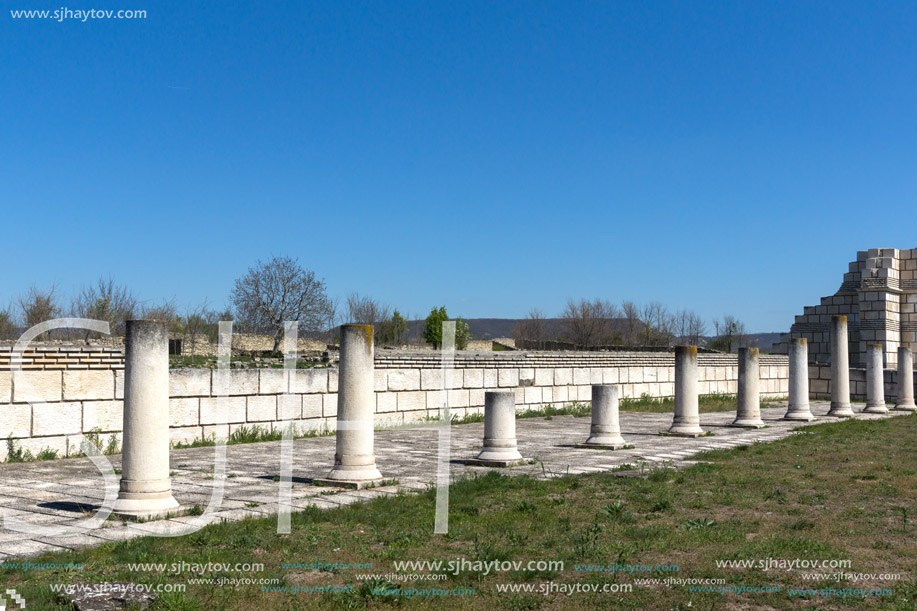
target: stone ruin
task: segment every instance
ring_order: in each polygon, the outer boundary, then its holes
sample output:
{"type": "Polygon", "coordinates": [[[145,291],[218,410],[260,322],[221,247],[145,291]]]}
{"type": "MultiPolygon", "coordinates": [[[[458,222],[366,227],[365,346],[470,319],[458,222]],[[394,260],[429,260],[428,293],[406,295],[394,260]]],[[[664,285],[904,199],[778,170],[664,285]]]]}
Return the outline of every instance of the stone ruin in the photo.
{"type": "Polygon", "coordinates": [[[840,287],[834,295],[822,298],[820,305],[805,307],[803,314],[796,317],[789,334],[773,347],[775,353],[787,354],[790,338],[807,338],[810,363],[830,363],[830,333],[832,316],[843,315],[847,317],[850,367],[866,367],[868,344],[882,344],[884,364],[887,368],[897,367],[899,346],[917,351],[917,249],[876,248],[858,252],[856,261],[851,262],[840,287]]]}

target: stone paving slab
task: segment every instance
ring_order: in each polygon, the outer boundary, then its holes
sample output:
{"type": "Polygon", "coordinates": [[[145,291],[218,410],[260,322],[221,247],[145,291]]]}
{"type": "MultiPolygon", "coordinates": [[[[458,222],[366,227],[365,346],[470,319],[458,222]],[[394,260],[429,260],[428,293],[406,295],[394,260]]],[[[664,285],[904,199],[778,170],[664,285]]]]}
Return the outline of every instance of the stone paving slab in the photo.
{"type": "MultiPolygon", "coordinates": [[[[634,448],[612,451],[572,446],[588,437],[591,419],[562,416],[516,420],[518,448],[529,463],[499,471],[542,478],[570,474],[610,471],[623,465],[666,464],[676,467],[694,464],[690,457],[701,451],[776,440],[788,436],[794,429],[839,419],[826,417],[828,402],[813,402],[812,411],[820,419],[810,423],[780,421],[786,407],[761,410],[765,429],[729,428],[735,412],[701,413],[701,426],[715,435],[690,438],[659,435],[671,425],[672,414],[621,413],[622,436],[634,448]]],[[[67,459],[49,462],[0,465],[0,559],[35,555],[184,528],[203,519],[192,515],[137,524],[109,518],[101,528],[68,536],[47,536],[14,532],[2,522],[6,515],[35,525],[53,526],[77,523],[93,515],[105,498],[104,480],[89,459],[67,459]]],[[[325,477],[333,464],[335,441],[333,436],[294,440],[291,506],[294,511],[313,506],[328,509],[387,495],[427,490],[434,482],[440,429],[418,424],[417,428],[377,431],[375,441],[377,464],[385,479],[397,483],[360,491],[311,485],[311,480],[325,477]]],[[[211,518],[216,522],[274,515],[279,508],[280,441],[226,447],[226,478],[214,474],[214,448],[199,448],[171,451],[173,495],[183,507],[208,507],[216,481],[224,483],[223,502],[211,518]]],[[[450,427],[452,481],[471,473],[484,473],[491,469],[462,463],[479,452],[483,435],[483,422],[450,427]]],[[[860,419],[880,419],[903,414],[891,411],[888,415],[856,414],[860,419]]],[[[108,457],[115,469],[121,468],[121,455],[108,457]]]]}

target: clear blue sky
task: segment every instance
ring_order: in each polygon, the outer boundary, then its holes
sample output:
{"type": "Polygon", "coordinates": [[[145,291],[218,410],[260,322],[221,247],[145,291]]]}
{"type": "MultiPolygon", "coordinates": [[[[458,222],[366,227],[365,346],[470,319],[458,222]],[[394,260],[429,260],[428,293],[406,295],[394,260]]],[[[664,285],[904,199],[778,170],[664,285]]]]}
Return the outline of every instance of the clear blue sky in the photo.
{"type": "Polygon", "coordinates": [[[556,315],[569,297],[651,300],[694,309],[708,319],[732,312],[754,331],[785,331],[802,308],[835,291],[856,251],[872,247],[917,247],[917,4],[911,2],[626,2],[358,2],[201,3],[106,0],[77,8],[146,9],[147,19],[13,19],[8,9],[57,9],[61,6],[38,0],[13,0],[0,16],[0,193],[3,267],[0,304],[33,285],[55,284],[64,297],[101,275],[110,275],[146,299],[224,305],[234,280],[258,259],[287,253],[326,280],[330,296],[367,293],[412,315],[439,304],[465,317],[522,317],[534,306],[556,315]]]}

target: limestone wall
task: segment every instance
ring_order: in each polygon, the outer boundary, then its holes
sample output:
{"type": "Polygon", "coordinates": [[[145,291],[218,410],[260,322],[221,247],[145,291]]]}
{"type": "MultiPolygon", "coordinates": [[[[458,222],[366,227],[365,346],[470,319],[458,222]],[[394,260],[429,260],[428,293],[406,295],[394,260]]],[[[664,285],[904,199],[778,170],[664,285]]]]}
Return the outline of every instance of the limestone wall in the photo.
{"type": "MultiPolygon", "coordinates": [[[[624,397],[654,396],[666,397],[674,394],[674,353],[457,352],[448,386],[450,408],[456,416],[483,411],[485,389],[515,389],[517,408],[522,409],[590,400],[591,384],[619,384],[624,397]]],[[[66,357],[42,359],[38,350],[27,372],[0,371],[0,440],[12,435],[18,446],[36,453],[47,446],[65,456],[77,451],[76,434],[98,430],[104,443],[112,434],[119,437],[122,424],[124,373],[122,359],[109,358],[117,363],[84,363],[83,352],[61,351],[66,357]]],[[[225,436],[241,426],[279,427],[287,418],[300,429],[334,427],[337,407],[338,368],[298,369],[289,388],[284,385],[283,369],[231,370],[227,424],[218,424],[216,381],[220,372],[204,369],[182,369],[170,371],[170,414],[172,442],[186,442],[209,435],[225,436]]],[[[442,402],[440,353],[378,351],[375,364],[376,418],[381,424],[417,421],[437,414],[442,402]]],[[[699,359],[700,393],[735,393],[737,381],[736,355],[700,354],[699,359]]],[[[765,395],[786,396],[788,386],[788,362],[785,356],[761,355],[761,389],[765,395]]],[[[6,457],[0,448],[0,461],[6,457]]]]}
{"type": "MultiPolygon", "coordinates": [[[[848,322],[850,365],[865,366],[866,345],[870,343],[883,343],[886,366],[893,369],[897,363],[897,348],[902,345],[917,352],[917,249],[895,249],[883,248],[857,252],[857,261],[851,262],[840,287],[834,295],[822,298],[820,305],[805,307],[803,315],[797,316],[788,337],[804,337],[808,338],[810,363],[830,363],[830,321],[832,315],[847,315],[848,322]]],[[[786,338],[774,350],[786,354],[786,338]]]]}
{"type": "MultiPolygon", "coordinates": [[[[824,399],[831,399],[831,369],[829,365],[810,365],[809,370],[810,394],[813,398],[824,399]]],[[[866,401],[866,368],[850,368],[850,391],[852,399],[866,401]]],[[[884,391],[886,402],[892,406],[897,398],[898,370],[884,369],[884,391]]],[[[917,385],[917,372],[913,373],[916,387],[917,385]]]]}

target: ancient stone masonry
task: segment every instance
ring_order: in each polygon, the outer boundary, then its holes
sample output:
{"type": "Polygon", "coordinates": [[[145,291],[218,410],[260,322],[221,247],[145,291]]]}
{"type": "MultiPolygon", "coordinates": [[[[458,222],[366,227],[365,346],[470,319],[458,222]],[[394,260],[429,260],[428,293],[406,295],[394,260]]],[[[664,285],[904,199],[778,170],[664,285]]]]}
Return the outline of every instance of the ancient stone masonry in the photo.
{"type": "Polygon", "coordinates": [[[803,315],[797,316],[788,337],[775,346],[775,352],[787,353],[787,339],[805,337],[809,343],[809,363],[828,363],[830,355],[829,333],[832,315],[846,315],[848,319],[850,366],[865,367],[868,344],[882,344],[885,367],[894,368],[897,364],[897,352],[899,345],[917,351],[917,249],[903,249],[880,248],[857,252],[857,261],[851,262],[838,291],[832,296],[821,298],[821,305],[805,307],[803,315]]]}
{"type": "MultiPolygon", "coordinates": [[[[459,417],[483,412],[486,391],[513,391],[517,410],[532,409],[547,404],[557,406],[591,399],[593,384],[617,385],[619,399],[643,396],[672,397],[675,392],[675,355],[671,352],[602,353],[598,352],[456,352],[453,373],[447,380],[450,412],[459,417]]],[[[75,434],[98,432],[102,442],[121,439],[124,404],[124,352],[98,352],[109,356],[112,363],[86,363],[68,351],[59,352],[60,357],[34,358],[24,372],[0,371],[0,443],[10,436],[20,448],[36,453],[48,447],[61,455],[74,454],[79,447],[75,434]]],[[[221,421],[217,404],[219,393],[218,371],[207,369],[173,369],[169,371],[169,439],[175,443],[213,436],[224,437],[244,426],[271,428],[291,422],[300,430],[336,427],[339,390],[339,366],[298,370],[288,388],[281,369],[233,370],[230,374],[227,420],[221,421]],[[285,392],[294,406],[292,416],[286,413],[285,392]]],[[[438,416],[442,403],[442,356],[436,352],[380,351],[374,353],[375,416],[380,424],[399,424],[438,416]]],[[[697,354],[697,392],[737,394],[738,362],[735,354],[697,354]]],[[[788,395],[788,358],[780,355],[760,355],[760,393],[766,397],[782,397],[788,395]]]]}

